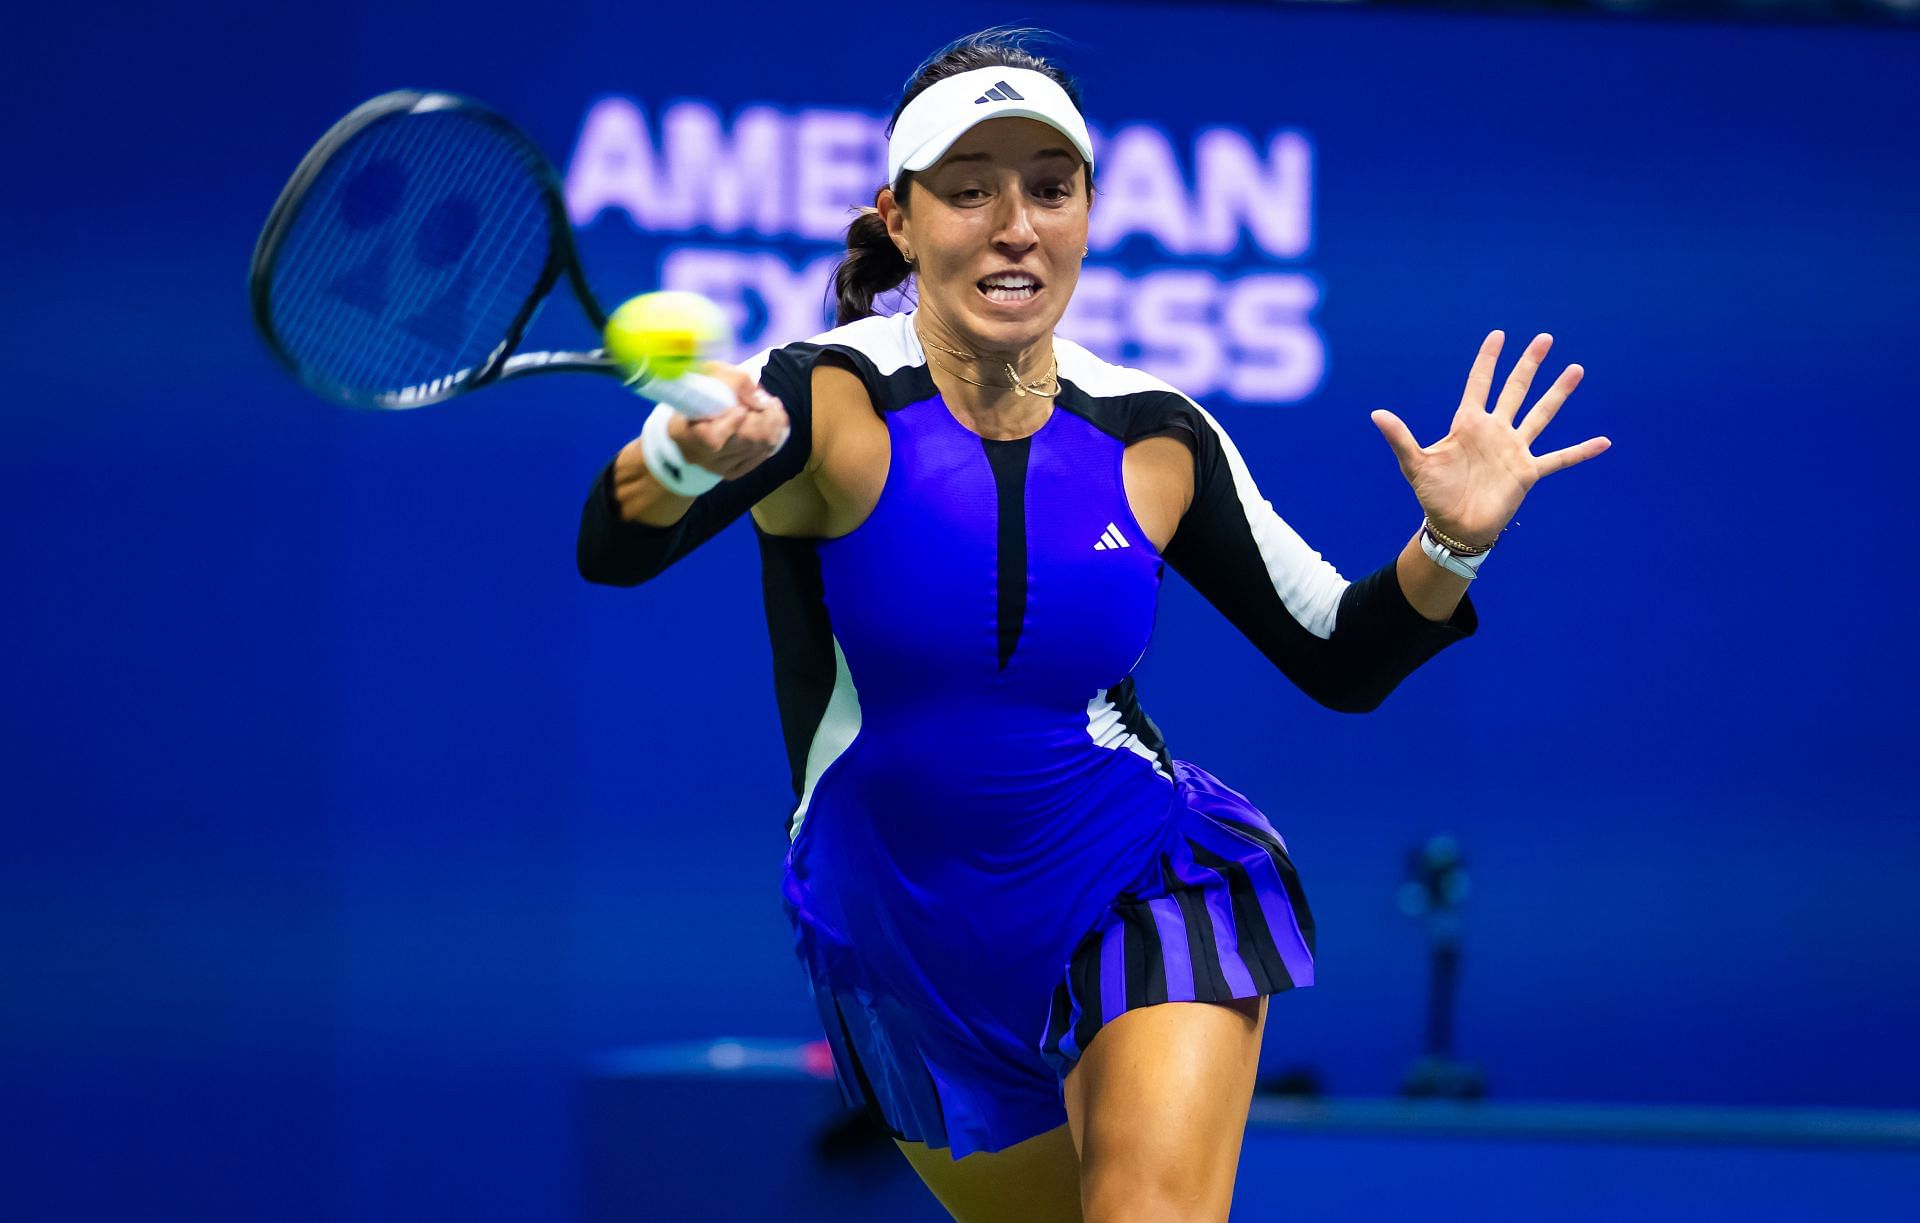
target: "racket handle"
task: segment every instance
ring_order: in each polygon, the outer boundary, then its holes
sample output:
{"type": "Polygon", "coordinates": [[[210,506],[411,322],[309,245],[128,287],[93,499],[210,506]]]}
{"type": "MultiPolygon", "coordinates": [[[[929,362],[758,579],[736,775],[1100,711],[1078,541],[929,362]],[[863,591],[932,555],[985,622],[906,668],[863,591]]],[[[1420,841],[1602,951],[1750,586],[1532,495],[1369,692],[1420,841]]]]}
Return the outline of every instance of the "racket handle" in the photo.
{"type": "Polygon", "coordinates": [[[735,393],[725,384],[709,376],[697,373],[688,373],[674,379],[654,379],[631,384],[637,393],[658,403],[665,404],[689,419],[701,419],[718,415],[735,406],[735,393]]]}

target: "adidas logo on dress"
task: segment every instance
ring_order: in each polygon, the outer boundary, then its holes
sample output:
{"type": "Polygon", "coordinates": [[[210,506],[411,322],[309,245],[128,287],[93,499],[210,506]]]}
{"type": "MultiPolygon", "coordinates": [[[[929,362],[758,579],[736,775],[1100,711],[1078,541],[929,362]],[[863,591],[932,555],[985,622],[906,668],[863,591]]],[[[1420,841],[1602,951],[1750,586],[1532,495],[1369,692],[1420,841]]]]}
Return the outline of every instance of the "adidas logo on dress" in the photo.
{"type": "Polygon", "coordinates": [[[1126,548],[1131,546],[1115,524],[1110,522],[1094,546],[1094,550],[1104,550],[1126,548]]]}
{"type": "Polygon", "coordinates": [[[1023,95],[1019,94],[1012,86],[1003,81],[999,81],[983,95],[976,99],[976,104],[984,104],[990,101],[1017,100],[1025,100],[1023,95]]]}

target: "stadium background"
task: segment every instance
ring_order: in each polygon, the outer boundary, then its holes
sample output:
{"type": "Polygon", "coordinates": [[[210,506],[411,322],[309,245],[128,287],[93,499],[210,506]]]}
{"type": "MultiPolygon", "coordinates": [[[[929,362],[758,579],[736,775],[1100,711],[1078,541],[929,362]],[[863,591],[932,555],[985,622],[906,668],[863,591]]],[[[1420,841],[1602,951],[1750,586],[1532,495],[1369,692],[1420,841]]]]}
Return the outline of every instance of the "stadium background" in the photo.
{"type": "MultiPolygon", "coordinates": [[[[750,532],[738,528],[639,592],[586,587],[572,571],[576,511],[595,470],[638,426],[640,407],[596,380],[534,381],[411,415],[347,414],[292,387],[251,335],[241,281],[257,225],[299,154],[355,101],[401,84],[461,90],[495,104],[569,169],[596,105],[633,106],[657,152],[670,106],[736,135],[741,112],[766,107],[781,148],[819,152],[770,167],[783,201],[731,228],[716,204],[644,229],[612,207],[583,228],[588,272],[610,302],[675,271],[770,285],[830,253],[818,212],[840,173],[847,205],[869,200],[860,151],[911,66],[944,39],[1002,20],[1036,20],[1064,33],[1096,127],[1134,142],[1132,179],[1103,170],[1101,208],[1131,199],[1137,228],[1095,242],[1108,311],[1078,321],[1141,363],[1216,382],[1207,398],[1282,514],[1351,578],[1388,561],[1418,523],[1418,508],[1366,413],[1389,406],[1426,442],[1442,434],[1481,335],[1554,333],[1553,368],[1579,361],[1588,377],[1542,444],[1610,435],[1609,454],[1541,485],[1474,589],[1484,626],[1363,719],[1312,706],[1186,588],[1170,584],[1140,693],[1173,745],[1261,801],[1292,844],[1321,924],[1321,984],[1275,1004],[1265,1066],[1311,1067],[1334,1095],[1389,1095],[1419,1046],[1426,965],[1421,931],[1394,907],[1406,848],[1441,830],[1461,838],[1473,872],[1457,1042],[1502,1099],[1914,1108],[1920,1099],[1911,727],[1913,567],[1899,472],[1910,469],[1920,183],[1909,88],[1920,60],[1913,30],[1251,5],[844,6],[384,5],[348,0],[318,10],[219,6],[188,18],[100,12],[84,28],[23,26],[4,133],[24,186],[8,192],[8,620],[5,1080],[26,1122],[6,1153],[17,1218],[519,1219],[568,1217],[578,1190],[578,1079],[595,1055],[649,1040],[814,1034],[776,896],[787,798],[750,532]],[[1289,198],[1260,221],[1206,214],[1201,143],[1289,198]]],[[[577,338],[571,304],[557,299],[535,339],[577,338]]],[[[750,1165],[758,1136],[748,1117],[719,1157],[750,1165]]],[[[742,321],[759,336],[771,305],[743,291],[742,321]]]]}

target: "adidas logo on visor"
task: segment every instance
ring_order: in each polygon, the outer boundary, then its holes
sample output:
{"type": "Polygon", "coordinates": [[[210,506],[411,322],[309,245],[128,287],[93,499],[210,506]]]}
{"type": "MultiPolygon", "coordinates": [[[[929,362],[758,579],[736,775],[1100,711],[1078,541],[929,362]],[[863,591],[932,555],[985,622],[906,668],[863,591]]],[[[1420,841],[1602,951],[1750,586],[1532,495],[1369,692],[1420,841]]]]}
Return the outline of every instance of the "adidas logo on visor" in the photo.
{"type": "Polygon", "coordinates": [[[1015,100],[1025,100],[1023,95],[1019,93],[1010,85],[1003,81],[999,81],[983,95],[976,99],[976,105],[992,101],[1015,100]]]}

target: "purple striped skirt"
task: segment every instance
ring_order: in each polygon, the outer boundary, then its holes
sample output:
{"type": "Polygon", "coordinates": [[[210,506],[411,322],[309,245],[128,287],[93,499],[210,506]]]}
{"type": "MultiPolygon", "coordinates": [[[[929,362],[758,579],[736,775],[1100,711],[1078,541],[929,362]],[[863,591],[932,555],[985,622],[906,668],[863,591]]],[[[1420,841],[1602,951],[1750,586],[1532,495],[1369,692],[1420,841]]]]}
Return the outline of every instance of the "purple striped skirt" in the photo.
{"type": "Polygon", "coordinates": [[[1151,872],[1114,903],[1075,948],[1053,995],[1040,1053],[1063,1080],[1101,1027],[1131,1008],[1178,1001],[1226,1002],[1312,985],[1315,930],[1308,903],[1281,836],[1247,798],[1192,763],[1175,760],[1175,778],[1187,811],[1151,872]]]}

